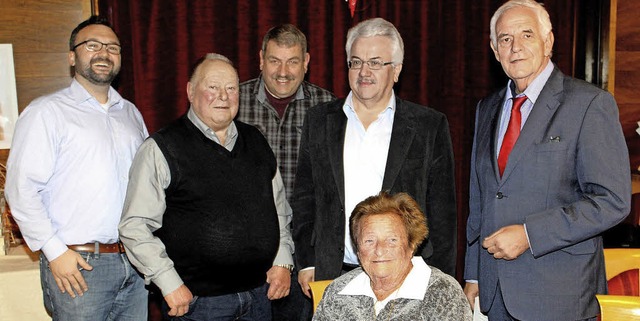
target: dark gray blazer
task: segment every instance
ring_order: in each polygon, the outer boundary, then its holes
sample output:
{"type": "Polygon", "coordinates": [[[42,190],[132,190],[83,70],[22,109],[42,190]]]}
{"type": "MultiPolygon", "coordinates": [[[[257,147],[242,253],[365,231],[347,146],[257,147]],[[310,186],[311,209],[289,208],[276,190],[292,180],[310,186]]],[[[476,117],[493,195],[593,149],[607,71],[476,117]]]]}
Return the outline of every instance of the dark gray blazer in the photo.
{"type": "Polygon", "coordinates": [[[555,68],[537,100],[510,155],[503,177],[499,176],[496,157],[498,123],[506,89],[494,94],[483,100],[477,106],[476,125],[472,156],[470,182],[470,213],[467,226],[468,245],[465,268],[465,279],[479,280],[481,309],[485,311],[490,308],[499,282],[507,309],[516,319],[557,320],[580,320],[596,316],[598,309],[595,294],[607,291],[603,261],[602,240],[599,234],[623,220],[629,212],[631,191],[628,151],[619,120],[617,105],[609,93],[585,82],[566,76],[555,68]],[[511,224],[525,224],[531,248],[513,261],[495,260],[481,245],[484,238],[500,228],[511,224]]]}
{"type": "MultiPolygon", "coordinates": [[[[303,129],[295,186],[291,204],[293,211],[293,234],[298,268],[315,266],[315,280],[332,279],[340,275],[344,253],[344,234],[345,228],[343,150],[347,118],[342,109],[344,98],[336,101],[318,105],[308,111],[303,129]]],[[[393,193],[405,192],[414,197],[427,216],[429,237],[418,251],[428,263],[451,275],[455,274],[456,244],[456,211],[453,155],[447,119],[443,114],[432,109],[396,98],[396,109],[382,189],[393,193]]]]}

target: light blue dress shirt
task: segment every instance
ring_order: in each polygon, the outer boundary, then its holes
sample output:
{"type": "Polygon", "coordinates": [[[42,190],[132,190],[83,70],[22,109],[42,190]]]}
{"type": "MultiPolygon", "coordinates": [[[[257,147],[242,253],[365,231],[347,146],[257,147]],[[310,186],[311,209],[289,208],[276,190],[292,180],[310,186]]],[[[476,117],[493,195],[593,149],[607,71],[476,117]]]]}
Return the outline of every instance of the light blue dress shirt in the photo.
{"type": "Polygon", "coordinates": [[[5,195],[23,236],[32,251],[41,250],[50,262],[68,249],[66,245],[83,244],[91,242],[113,243],[118,241],[118,225],[122,211],[128,180],[128,172],[136,151],[148,134],[140,113],[132,103],[122,98],[114,88],[109,89],[108,109],[104,109],[95,98],[74,79],[69,87],[34,100],[22,113],[17,121],[7,168],[5,195]]]}
{"type": "MultiPolygon", "coordinates": [[[[523,128],[532,110],[535,103],[551,74],[554,68],[553,62],[549,61],[544,69],[525,90],[522,94],[526,95],[527,99],[520,108],[521,114],[521,129],[523,128]]],[[[511,108],[513,104],[513,100],[511,99],[521,95],[514,96],[511,89],[514,85],[512,80],[509,80],[501,112],[497,146],[496,151],[496,158],[498,157],[504,136],[506,132],[511,114],[511,108]]]]}

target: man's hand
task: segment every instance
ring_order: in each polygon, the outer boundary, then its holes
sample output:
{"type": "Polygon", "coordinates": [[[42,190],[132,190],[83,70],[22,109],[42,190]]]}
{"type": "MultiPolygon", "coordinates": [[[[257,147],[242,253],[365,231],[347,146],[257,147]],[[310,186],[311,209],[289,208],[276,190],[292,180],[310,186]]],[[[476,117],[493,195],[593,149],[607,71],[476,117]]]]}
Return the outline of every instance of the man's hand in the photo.
{"type": "Polygon", "coordinates": [[[494,258],[498,259],[513,260],[519,256],[530,247],[525,230],[524,225],[512,225],[503,227],[484,239],[482,246],[487,249],[489,253],[493,254],[494,258]]]}
{"type": "Polygon", "coordinates": [[[267,272],[267,283],[269,283],[269,287],[267,295],[269,300],[274,300],[282,298],[290,294],[291,276],[291,272],[287,269],[283,267],[277,266],[272,266],[267,272]]]}
{"type": "Polygon", "coordinates": [[[467,299],[468,300],[472,310],[473,312],[475,302],[475,298],[479,295],[479,287],[477,283],[471,283],[467,282],[464,287],[464,292],[467,299]]]}
{"type": "Polygon", "coordinates": [[[298,283],[300,284],[302,291],[307,297],[312,298],[309,283],[314,281],[315,270],[313,267],[312,269],[308,269],[303,271],[299,271],[298,276],[298,283]]]}
{"type": "Polygon", "coordinates": [[[169,316],[182,316],[189,311],[189,305],[193,299],[193,296],[189,289],[183,284],[181,286],[172,292],[163,297],[168,305],[170,309],[168,313],[169,316]]]}
{"type": "Polygon", "coordinates": [[[81,296],[89,289],[78,267],[78,265],[85,270],[91,270],[94,268],[84,260],[80,254],[72,250],[69,249],[55,259],[49,262],[49,267],[56,283],[62,293],[68,293],[72,298],[76,298],[76,293],[81,296]]]}

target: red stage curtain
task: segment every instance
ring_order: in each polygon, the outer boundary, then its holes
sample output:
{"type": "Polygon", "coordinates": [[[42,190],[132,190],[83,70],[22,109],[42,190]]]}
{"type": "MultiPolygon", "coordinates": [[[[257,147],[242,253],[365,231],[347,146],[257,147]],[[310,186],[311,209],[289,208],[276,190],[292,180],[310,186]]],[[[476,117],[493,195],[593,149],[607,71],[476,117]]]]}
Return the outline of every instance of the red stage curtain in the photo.
{"type": "MultiPolygon", "coordinates": [[[[206,52],[223,53],[236,64],[241,82],[259,75],[258,55],[264,33],[275,24],[294,23],[307,35],[311,57],[307,80],[333,91],[339,98],[347,95],[348,87],[344,46],[347,30],[364,19],[382,17],[394,23],[403,37],[405,45],[405,58],[400,81],[395,88],[397,94],[404,99],[430,106],[445,113],[449,119],[456,161],[459,216],[458,251],[458,272],[462,269],[465,244],[465,226],[468,209],[468,176],[475,107],[479,99],[506,84],[506,79],[489,46],[489,19],[503,0],[454,1],[450,0],[358,0],[354,17],[349,12],[348,2],[343,0],[249,0],[245,1],[211,0],[170,1],[156,0],[134,1],[100,0],[100,13],[112,23],[123,45],[123,65],[118,86],[123,96],[133,101],[141,111],[151,133],[183,114],[188,108],[186,85],[191,65],[206,52]]],[[[555,33],[554,60],[565,73],[571,74],[573,65],[574,7],[579,0],[544,0],[550,12],[555,33]]]]}

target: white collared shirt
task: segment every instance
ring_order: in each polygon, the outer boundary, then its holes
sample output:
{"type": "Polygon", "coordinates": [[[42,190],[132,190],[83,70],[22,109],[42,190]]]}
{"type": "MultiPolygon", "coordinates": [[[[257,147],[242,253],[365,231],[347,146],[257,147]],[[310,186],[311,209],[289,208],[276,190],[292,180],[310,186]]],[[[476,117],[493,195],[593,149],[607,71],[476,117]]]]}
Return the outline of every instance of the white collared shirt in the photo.
{"type": "Polygon", "coordinates": [[[417,300],[423,300],[428,289],[429,280],[431,275],[431,269],[424,261],[422,257],[416,256],[411,259],[413,267],[397,291],[393,294],[381,301],[378,301],[371,287],[371,279],[364,271],[348,283],[337,295],[360,295],[372,297],[376,303],[375,308],[376,316],[385,307],[387,303],[396,298],[403,298],[417,300]]]}
{"type": "Polygon", "coordinates": [[[366,130],[353,108],[352,92],[350,92],[343,106],[343,110],[348,119],[345,134],[343,156],[343,163],[345,191],[345,228],[344,235],[345,247],[344,262],[352,264],[358,264],[358,260],[351,242],[349,228],[349,220],[351,213],[357,204],[366,198],[377,194],[381,191],[389,148],[396,106],[395,96],[393,92],[387,106],[369,126],[366,130]]]}

